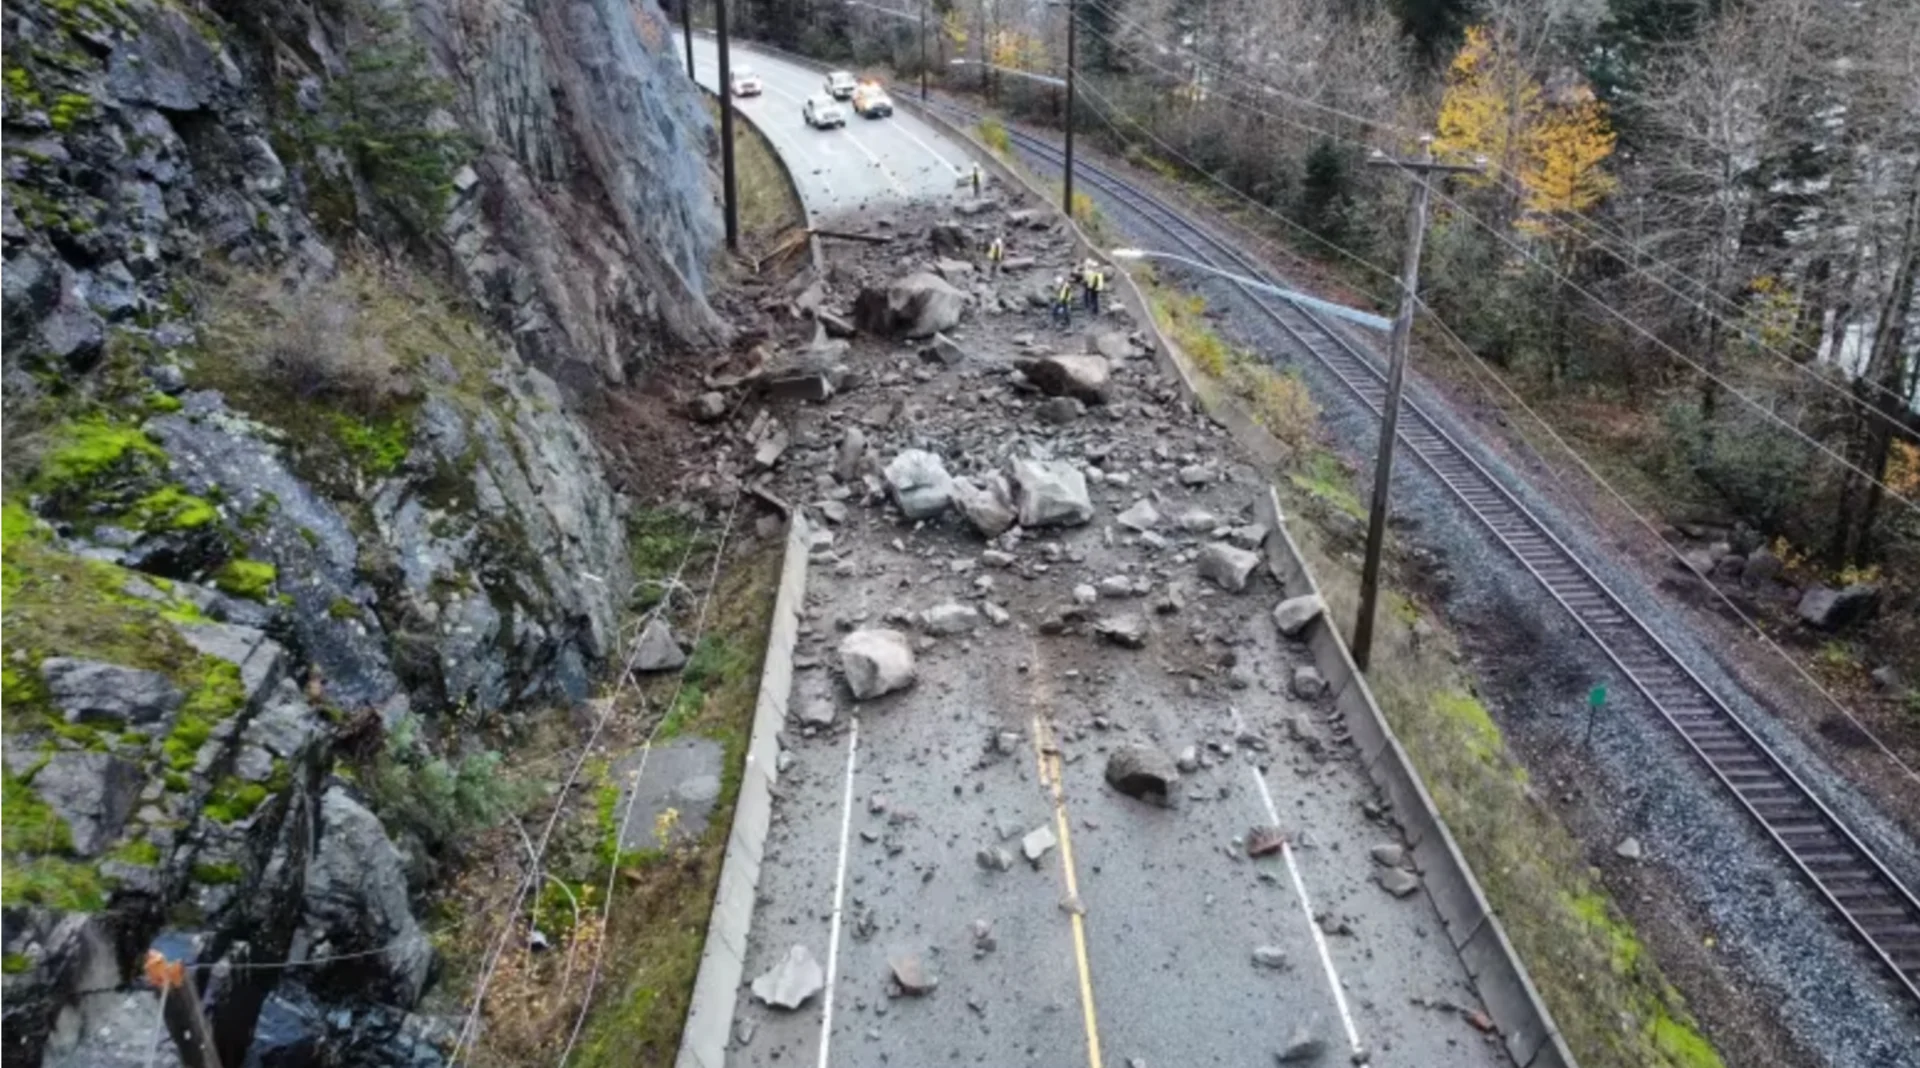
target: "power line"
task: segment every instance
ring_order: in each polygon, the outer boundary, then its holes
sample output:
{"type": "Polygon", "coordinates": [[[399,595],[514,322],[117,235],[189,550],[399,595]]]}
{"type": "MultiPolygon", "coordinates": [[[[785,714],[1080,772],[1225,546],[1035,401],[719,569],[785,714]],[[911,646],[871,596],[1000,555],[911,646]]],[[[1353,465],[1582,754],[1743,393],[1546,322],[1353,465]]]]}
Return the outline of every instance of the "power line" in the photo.
{"type": "MultiPolygon", "coordinates": [[[[1527,412],[1593,480],[1605,489],[1667,551],[1685,564],[1684,555],[1659,535],[1657,527],[1634,507],[1624,494],[1610,483],[1507,383],[1496,374],[1440,317],[1425,301],[1421,299],[1420,305],[1427,317],[1439,327],[1451,345],[1471,359],[1470,367],[1476,364],[1527,412]]],[[[1709,580],[1706,584],[1718,598],[1782,660],[1804,680],[1815,688],[1827,702],[1862,733],[1909,778],[1920,778],[1918,774],[1862,722],[1829,690],[1823,686],[1779,642],[1766,632],[1759,622],[1740,609],[1737,604],[1709,580]]],[[[1238,194],[1223,178],[1195,166],[1195,171],[1238,194]]],[[[1239,194],[1256,207],[1286,222],[1291,222],[1243,194],[1239,194]]],[[[1131,123],[1164,147],[1168,146],[1139,124],[1130,119],[1131,123]]],[[[1094,111],[1118,135],[1127,140],[1108,118],[1094,111]]],[[[1340,252],[1349,258],[1365,263],[1357,254],[1342,248],[1340,252]]],[[[1181,157],[1190,167],[1194,164],[1181,157]]],[[[1096,98],[1104,100],[1095,90],[1096,98]]]]}
{"type": "MultiPolygon", "coordinates": [[[[1780,350],[1745,324],[1714,310],[1636,263],[1647,257],[1731,309],[1739,306],[1705,282],[1641,249],[1630,237],[1610,229],[1600,220],[1554,210],[1545,213],[1544,218],[1614,259],[1632,273],[1645,278],[1716,324],[1731,330],[1755,348],[1810,378],[1814,383],[1902,433],[1912,433],[1904,421],[1896,419],[1807,364],[1780,350]],[[1626,247],[1624,252],[1579,229],[1579,224],[1598,229],[1626,247]]],[[[1197,64],[1204,64],[1233,81],[1241,82],[1261,94],[1275,96],[1368,127],[1375,127],[1413,138],[1419,134],[1389,121],[1369,118],[1286,91],[1220,63],[1188,53],[1197,64]]],[[[1090,29],[1096,36],[1166,77],[1185,80],[1182,74],[1155,63],[1152,58],[1106,34],[1090,29]]],[[[1262,112],[1318,136],[1369,149],[1374,147],[1363,141],[1294,119],[1262,112]]],[[[1521,175],[1495,161],[1488,161],[1506,191],[1522,196],[1527,194],[1521,175]]],[[[1913,400],[1863,375],[1853,381],[1910,408],[1913,400]]],[[[1081,0],[1123,25],[1145,34],[1145,27],[1095,0],[1081,0]]],[[[1792,344],[1817,356],[1817,348],[1795,337],[1792,344]]],[[[1252,102],[1229,96],[1228,102],[1257,107],[1252,102]]]]}
{"type": "MultiPolygon", "coordinates": [[[[596,941],[592,968],[576,1019],[558,1063],[564,1068],[574,1048],[592,1005],[593,994],[601,974],[606,944],[610,936],[611,915],[619,863],[619,851],[624,841],[651,751],[661,729],[671,716],[686,688],[691,659],[681,669],[675,690],[660,718],[655,721],[641,750],[641,756],[617,831],[603,899],[601,937],[596,941]]],[[[705,632],[709,612],[717,590],[719,573],[725,549],[743,493],[736,482],[732,503],[714,551],[714,559],[693,635],[693,644],[696,651],[705,632]]]]}
{"type": "MultiPolygon", "coordinates": [[[[1437,188],[1434,194],[1458,213],[1486,231],[1498,241],[1634,331],[1685,364],[1758,413],[1766,420],[1775,423],[1836,463],[1876,486],[1890,499],[1898,501],[1911,510],[1920,513],[1920,505],[1780,416],[1774,411],[1660,337],[1656,333],[1599,298],[1596,294],[1510,238],[1501,230],[1437,188]]],[[[1329,136],[1336,136],[1286,116],[1236,100],[1240,104],[1260,114],[1329,136]]]]}
{"type": "Polygon", "coordinates": [[[518,883],[499,936],[489,951],[474,990],[473,997],[448,1059],[450,1068],[456,1068],[463,1050],[470,1056],[478,1037],[477,1032],[487,990],[493,980],[515,927],[520,910],[531,887],[539,881],[540,867],[570,792],[633,674],[646,624],[671,604],[671,590],[678,585],[700,542],[699,538],[691,538],[668,586],[669,594],[636,622],[635,633],[613,694],[607,698],[579,755],[558,792],[536,848],[532,852],[528,870],[518,883]]]}

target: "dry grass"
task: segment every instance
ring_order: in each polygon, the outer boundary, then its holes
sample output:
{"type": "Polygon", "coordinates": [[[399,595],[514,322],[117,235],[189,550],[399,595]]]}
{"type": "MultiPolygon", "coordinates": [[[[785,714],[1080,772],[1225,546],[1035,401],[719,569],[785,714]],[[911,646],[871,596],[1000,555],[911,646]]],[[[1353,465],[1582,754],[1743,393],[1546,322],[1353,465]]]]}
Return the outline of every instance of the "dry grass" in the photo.
{"type": "MultiPolygon", "coordinates": [[[[784,164],[760,130],[736,111],[734,127],[735,172],[739,199],[740,224],[743,240],[751,247],[765,247],[787,230],[804,225],[805,214],[784,164]]],[[[720,113],[718,100],[709,94],[705,99],[710,113],[718,123],[720,113]]]]}
{"type": "MultiPolygon", "coordinates": [[[[672,677],[652,680],[621,698],[622,735],[631,746],[662,718],[661,738],[692,733],[720,741],[726,753],[721,796],[705,833],[695,840],[657,826],[660,848],[614,856],[608,841],[617,830],[619,792],[600,764],[593,785],[576,790],[549,858],[549,870],[569,888],[549,891],[533,906],[554,947],[538,954],[525,948],[524,928],[486,992],[484,1040],[471,1062],[483,1068],[555,1063],[586,997],[594,950],[603,939],[602,974],[570,1065],[582,1067],[671,1064],[689,1005],[740,782],[781,559],[780,545],[733,556],[723,569],[711,606],[706,635],[691,660],[685,689],[672,677]],[[618,867],[610,920],[600,918],[610,858],[618,867]]],[[[517,879],[517,858],[508,850],[498,853],[513,876],[472,872],[442,906],[449,913],[502,912],[501,883],[517,879]]],[[[474,967],[498,927],[494,919],[468,925],[440,947],[449,959],[474,967]]],[[[450,976],[444,997],[467,1003],[474,975],[450,976]]],[[[707,551],[697,549],[689,568],[704,572],[707,551]]]]}
{"type": "Polygon", "coordinates": [[[1207,323],[1205,298],[1161,285],[1150,273],[1138,272],[1136,276],[1160,328],[1180,347],[1192,367],[1204,381],[1197,384],[1204,394],[1224,393],[1237,399],[1251,417],[1273,436],[1296,452],[1307,448],[1315,440],[1319,412],[1305,383],[1295,371],[1277,369],[1258,355],[1229,344],[1207,323]]]}

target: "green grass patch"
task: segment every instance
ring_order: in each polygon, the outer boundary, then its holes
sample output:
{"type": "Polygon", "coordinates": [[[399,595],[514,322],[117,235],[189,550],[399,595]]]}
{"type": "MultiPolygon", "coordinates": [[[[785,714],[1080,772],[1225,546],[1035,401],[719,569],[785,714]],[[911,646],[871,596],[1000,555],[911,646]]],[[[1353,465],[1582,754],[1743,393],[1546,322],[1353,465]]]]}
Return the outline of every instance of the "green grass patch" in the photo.
{"type": "Polygon", "coordinates": [[[691,520],[679,513],[663,509],[641,509],[634,512],[628,523],[629,555],[636,586],[635,610],[644,611],[653,607],[666,595],[666,585],[692,557],[709,547],[710,541],[691,520]]]}
{"type": "MultiPolygon", "coordinates": [[[[753,122],[742,120],[737,111],[734,126],[734,151],[739,220],[743,233],[753,240],[764,241],[804,222],[804,210],[782,159],[753,122]]],[[[720,104],[713,96],[706,96],[708,113],[718,122],[720,104]]]]}
{"type": "Polygon", "coordinates": [[[0,880],[0,902],[10,906],[31,904],[68,912],[97,912],[104,908],[112,883],[90,863],[52,856],[37,856],[26,860],[10,859],[0,880]]]}
{"type": "Polygon", "coordinates": [[[55,429],[51,446],[41,459],[37,483],[43,490],[55,490],[89,483],[111,474],[121,473],[136,465],[157,465],[164,462],[165,453],[138,428],[90,417],[55,429]]]}
{"type": "Polygon", "coordinates": [[[1289,479],[1292,484],[1318,500],[1363,522],[1367,517],[1368,509],[1351,487],[1348,475],[1338,458],[1330,452],[1314,451],[1303,457],[1289,479]]]}
{"type": "Polygon", "coordinates": [[[188,493],[179,486],[167,485],[137,500],[124,519],[124,523],[132,528],[152,532],[201,529],[218,520],[218,511],[211,501],[188,493]]]}
{"type": "Polygon", "coordinates": [[[23,953],[7,952],[0,958],[0,972],[8,975],[21,974],[30,970],[32,966],[32,959],[23,953]]]}
{"type": "Polygon", "coordinates": [[[4,813],[0,820],[0,835],[4,840],[4,851],[11,856],[20,856],[70,853],[73,845],[70,827],[48,804],[41,799],[26,780],[7,771],[4,775],[4,813]]]}
{"type": "Polygon", "coordinates": [[[981,118],[976,127],[976,132],[982,142],[996,154],[1010,159],[1012,152],[1010,136],[1004,124],[993,118],[981,118]]]}
{"type": "Polygon", "coordinates": [[[250,816],[272,793],[266,784],[246,781],[230,776],[218,782],[210,793],[202,810],[206,817],[222,824],[230,824],[250,816]]]}

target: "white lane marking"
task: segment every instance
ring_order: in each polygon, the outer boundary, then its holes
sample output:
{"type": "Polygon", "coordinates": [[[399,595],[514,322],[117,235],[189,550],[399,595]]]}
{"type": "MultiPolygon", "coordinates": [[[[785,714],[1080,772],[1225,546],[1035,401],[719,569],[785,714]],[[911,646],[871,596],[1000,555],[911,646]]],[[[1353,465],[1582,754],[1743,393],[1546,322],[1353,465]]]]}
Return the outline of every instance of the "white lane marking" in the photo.
{"type": "MultiPolygon", "coordinates": [[[[1290,846],[1283,841],[1282,854],[1304,913],[1307,924],[1322,963],[1349,1041],[1351,1052],[1358,1056],[1363,1049],[1323,932],[1315,921],[1310,901],[1290,846]]],[[[1280,824],[1279,817],[1266,780],[1257,766],[1249,766],[1254,778],[1270,824],[1277,830],[1280,824]]]]}
{"type": "Polygon", "coordinates": [[[895,129],[916,143],[934,158],[938,162],[945,166],[956,176],[964,173],[961,167],[951,162],[935,148],[917,136],[909,129],[907,124],[895,119],[895,129]]]}
{"type": "Polygon", "coordinates": [[[830,927],[830,940],[827,959],[826,987],[821,1027],[818,1068],[828,1067],[835,992],[837,985],[837,955],[841,929],[854,792],[854,780],[859,722],[857,716],[851,719],[839,854],[830,927]]]}

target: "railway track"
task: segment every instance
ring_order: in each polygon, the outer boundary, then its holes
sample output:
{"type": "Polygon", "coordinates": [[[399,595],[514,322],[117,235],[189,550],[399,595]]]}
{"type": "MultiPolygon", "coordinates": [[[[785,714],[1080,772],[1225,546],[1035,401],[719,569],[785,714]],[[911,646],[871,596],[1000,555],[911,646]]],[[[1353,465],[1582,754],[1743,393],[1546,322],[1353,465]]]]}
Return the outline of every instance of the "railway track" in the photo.
{"type": "MultiPolygon", "coordinates": [[[[1920,902],[1818,796],[1640,619],[1590,569],[1435,420],[1410,399],[1404,399],[1398,439],[1578,623],[1852,931],[1913,1001],[1920,1002],[1920,902]]],[[[1230,283],[1277,325],[1290,340],[1324,366],[1377,417],[1384,409],[1384,371],[1337,328],[1292,304],[1237,283],[1230,283]]],[[[1258,262],[1141,189],[1098,167],[1076,160],[1076,181],[1099,191],[1162,232],[1195,259],[1221,269],[1278,284],[1258,262]]],[[[1063,154],[1047,141],[1009,129],[1014,148],[1059,171],[1063,154]]],[[[940,107],[969,125],[978,117],[947,104],[940,107]]]]}

